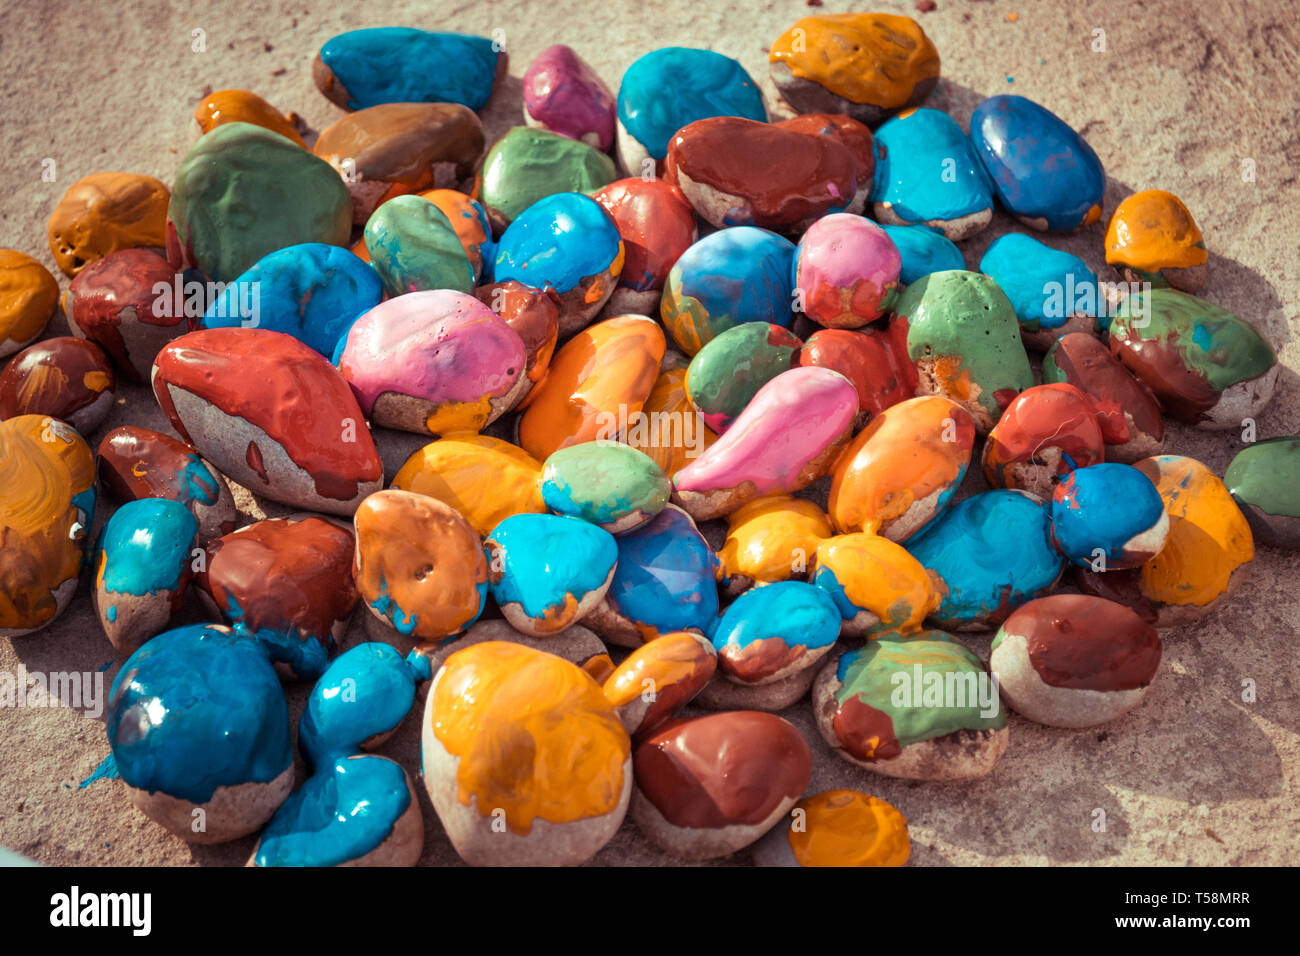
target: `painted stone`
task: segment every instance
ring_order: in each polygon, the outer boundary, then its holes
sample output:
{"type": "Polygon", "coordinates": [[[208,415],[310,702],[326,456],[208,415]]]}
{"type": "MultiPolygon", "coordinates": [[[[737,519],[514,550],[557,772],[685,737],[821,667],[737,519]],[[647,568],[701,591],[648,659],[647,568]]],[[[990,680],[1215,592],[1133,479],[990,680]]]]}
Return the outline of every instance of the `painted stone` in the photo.
{"type": "Polygon", "coordinates": [[[10,249],[0,249],[0,358],[12,354],[33,343],[39,338],[54,313],[59,301],[59,286],[52,274],[39,262],[26,254],[10,249]]]}
{"type": "Polygon", "coordinates": [[[839,532],[864,531],[903,543],[946,509],[969,467],[976,432],[971,417],[960,405],[940,396],[924,396],[906,400],[885,410],[860,431],[835,464],[827,512],[839,532]]]}
{"type": "Polygon", "coordinates": [[[100,535],[95,562],[96,569],[93,602],[101,627],[116,650],[126,655],[133,652],[145,641],[166,629],[173,614],[181,608],[192,574],[191,561],[198,530],[197,520],[183,504],[165,499],[142,499],[125,503],[110,518],[100,535]]]}
{"type": "Polygon", "coordinates": [[[979,270],[993,279],[1011,301],[1020,324],[1022,337],[1029,347],[1045,350],[1061,337],[1074,332],[1094,333],[1108,326],[1106,303],[1098,301],[1098,278],[1082,259],[1065,252],[1053,249],[1025,234],[1009,233],[995,239],[980,261],[979,270]]]}
{"type": "Polygon", "coordinates": [[[510,515],[547,512],[539,488],[542,465],[516,445],[489,436],[463,433],[434,441],[412,454],[393,477],[392,487],[438,499],[462,515],[482,538],[510,515]]]}
{"type": "Polygon", "coordinates": [[[1275,547],[1300,549],[1300,437],[1286,436],[1262,440],[1246,447],[1233,458],[1224,476],[1224,483],[1250,523],[1254,536],[1262,543],[1275,547]]]}
{"type": "Polygon", "coordinates": [[[26,415],[50,416],[66,421],[81,433],[87,434],[97,429],[111,410],[116,390],[116,376],[108,356],[100,346],[91,341],[70,337],[56,337],[37,342],[16,354],[0,373],[0,421],[26,415]]]}
{"type": "Polygon", "coordinates": [[[699,237],[693,209],[676,186],[661,179],[644,179],[637,176],[618,180],[592,193],[592,198],[610,214],[624,243],[625,260],[618,284],[606,307],[607,314],[638,314],[657,315],[668,274],[675,262],[699,237]]]}
{"type": "Polygon", "coordinates": [[[371,265],[378,273],[388,294],[394,297],[417,291],[448,290],[467,294],[475,286],[475,275],[468,255],[448,216],[435,204],[419,196],[403,195],[387,201],[376,210],[366,223],[364,234],[371,265]]]}
{"type": "Polygon", "coordinates": [[[970,136],[1000,202],[1019,220],[1034,229],[1064,232],[1099,221],[1106,178],[1100,159],[1082,136],[1055,114],[1031,100],[1015,95],[996,95],[977,105],[970,120],[970,136]]]}
{"type": "Polygon", "coordinates": [[[80,570],[87,550],[96,497],[94,467],[89,447],[71,427],[47,416],[27,415],[0,422],[0,637],[16,637],[36,631],[52,622],[75,596],[80,570]]]}
{"type": "Polygon", "coordinates": [[[630,814],[640,830],[666,853],[697,861],[724,856],[750,845],[788,814],[811,780],[811,750],[801,733],[786,720],[769,713],[735,711],[673,721],[662,726],[637,744],[633,757],[636,784],[630,814]]]}
{"type": "Polygon", "coordinates": [[[262,258],[219,293],[202,316],[203,328],[257,327],[291,335],[327,357],[332,355],[339,340],[358,317],[383,301],[383,284],[375,271],[346,249],[321,243],[306,243],[286,247],[262,258]]]}
{"type": "Polygon", "coordinates": [[[385,103],[351,113],[322,130],[311,151],[339,171],[353,199],[353,224],[362,226],[380,205],[392,198],[436,187],[452,186],[469,176],[485,145],[481,123],[473,110],[455,103],[385,103]]]}
{"type": "Polygon", "coordinates": [[[865,532],[829,537],[819,543],[813,554],[809,579],[832,598],[842,618],[841,633],[847,636],[870,636],[886,631],[905,633],[920,630],[924,619],[937,610],[944,594],[944,584],[902,547],[886,538],[865,532]]]}
{"type": "Polygon", "coordinates": [[[898,284],[901,258],[896,247],[879,226],[860,216],[848,214],[833,214],[820,219],[807,230],[797,246],[793,265],[792,282],[806,315],[821,326],[839,329],[856,329],[881,317],[898,284]]]}
{"type": "Polygon", "coordinates": [[[749,501],[771,493],[795,493],[828,472],[851,435],[858,408],[857,392],[850,381],[837,372],[817,367],[798,367],[779,374],[762,387],[721,438],[673,477],[674,500],[700,521],[727,515],[749,501]]]}
{"type": "Polygon", "coordinates": [[[195,109],[194,118],[202,133],[207,133],[218,126],[234,122],[242,122],[260,126],[287,138],[306,149],[305,143],[297,130],[295,113],[284,114],[264,99],[251,91],[233,89],[213,92],[204,98],[195,109]]]}
{"type": "Polygon", "coordinates": [[[424,825],[414,789],[403,767],[386,757],[366,753],[387,739],[413,708],[417,684],[431,677],[429,662],[415,651],[405,659],[387,644],[368,641],[338,656],[312,688],[299,726],[299,744],[312,775],[282,804],[263,831],[250,863],[257,866],[414,866],[423,850],[424,825]]]}
{"type": "Polygon", "coordinates": [[[793,291],[790,278],[795,246],[784,237],[754,227],[742,226],[719,230],[699,240],[682,254],[669,272],[661,304],[661,319],[679,348],[691,357],[712,339],[733,326],[746,322],[765,322],[788,328],[792,319],[793,291]]]}
{"type": "Polygon", "coordinates": [[[107,433],[98,446],[96,461],[100,483],[111,496],[124,503],[145,499],[166,499],[184,505],[194,516],[198,526],[198,542],[203,545],[214,538],[234,531],[237,517],[236,507],[229,487],[219,471],[200,457],[193,447],[164,434],[133,426],[120,426],[107,433]]]}
{"type": "Polygon", "coordinates": [[[782,98],[797,112],[843,113],[863,123],[874,126],[901,109],[921,104],[939,82],[940,55],[919,24],[909,17],[878,13],[816,15],[801,19],[779,36],[768,52],[772,78],[782,98]]]}
{"type": "Polygon", "coordinates": [[[738,683],[756,685],[773,683],[812,666],[830,651],[840,634],[840,613],[829,591],[800,581],[779,581],[760,587],[753,588],[741,595],[724,611],[711,636],[718,658],[718,668],[727,678],[738,683]]]}
{"type": "Polygon", "coordinates": [[[892,406],[915,396],[918,383],[916,368],[907,353],[907,329],[903,323],[893,323],[884,328],[846,329],[820,329],[807,339],[798,355],[798,363],[803,366],[818,366],[838,372],[850,380],[857,391],[859,402],[859,423],[864,423],[892,406]]]}
{"type": "Polygon", "coordinates": [[[95,261],[79,272],[72,281],[62,303],[71,330],[103,348],[125,379],[135,382],[146,382],[158,351],[173,338],[189,330],[190,324],[183,299],[175,290],[177,275],[164,256],[147,249],[122,249],[95,261]]]}
{"type": "Polygon", "coordinates": [[[478,534],[456,510],[438,499],[406,491],[391,489],[374,493],[361,503],[353,519],[356,542],[354,576],[359,594],[370,613],[366,620],[372,638],[396,644],[399,636],[419,642],[438,641],[463,631],[476,621],[484,608],[488,589],[488,569],[478,534]]]}
{"type": "Polygon", "coordinates": [[[609,156],[587,144],[558,134],[525,126],[513,128],[492,146],[484,160],[475,197],[510,221],[541,200],[559,193],[588,193],[612,183],[617,178],[617,168],[609,156]]]}
{"type": "Polygon", "coordinates": [[[1088,333],[1068,333],[1051,346],[1043,360],[1042,375],[1045,384],[1068,383],[1085,393],[1092,404],[1102,433],[1107,460],[1130,463],[1160,452],[1164,444],[1164,424],[1159,405],[1151,391],[1120,363],[1100,340],[1088,333]]]}
{"type": "Polygon", "coordinates": [[[1248,322],[1222,308],[1187,293],[1165,288],[1155,288],[1129,296],[1122,302],[1111,325],[1110,351],[1152,391],[1166,412],[1180,420],[1207,430],[1238,429],[1243,419],[1256,417],[1271,399],[1280,370],[1273,346],[1248,322]]]}
{"type": "Polygon", "coordinates": [[[942,628],[959,631],[982,630],[1000,623],[1012,610],[1055,587],[1065,563],[1052,544],[1049,507],[1024,492],[1009,490],[985,491],[959,502],[908,542],[908,550],[923,566],[939,575],[948,590],[931,619],[942,628]]]}
{"type": "Polygon", "coordinates": [[[1063,476],[1051,497],[1052,539],[1058,550],[1072,563],[1099,571],[1139,567],[1159,553],[1163,547],[1169,531],[1169,520],[1159,493],[1146,475],[1129,465],[1117,463],[1101,463],[1071,471],[1063,476]]]}
{"type": "Polygon", "coordinates": [[[1128,607],[1088,595],[1060,594],[1033,600],[1016,611],[1004,622],[993,641],[989,665],[1008,704],[1020,714],[1042,725],[1071,728],[1090,727],[1117,719],[1140,703],[1158,672],[1163,648],[1156,630],[1128,607]]]}
{"type": "Polygon", "coordinates": [[[423,778],[436,813],[459,856],[472,865],[579,865],[598,852],[614,835],[625,817],[633,786],[631,741],[601,688],[586,672],[558,657],[515,644],[488,642],[464,649],[449,657],[433,680],[425,705],[422,736],[423,778]]]}
{"type": "Polygon", "coordinates": [[[918,281],[931,273],[954,270],[966,270],[965,261],[959,248],[938,229],[923,225],[911,226],[886,224],[881,227],[899,251],[901,259],[900,280],[902,284],[909,285],[918,281]]]}
{"type": "Polygon", "coordinates": [[[492,39],[456,33],[426,31],[405,27],[385,27],[355,30],[336,35],[322,45],[312,65],[313,82],[324,95],[343,109],[357,110],[389,103],[457,103],[477,111],[488,103],[496,81],[506,73],[508,56],[492,39]]]}
{"type": "Polygon", "coordinates": [[[1033,385],[1033,377],[1012,303],[991,278],[974,272],[951,271],[932,274],[907,287],[892,306],[897,322],[906,322],[908,351],[918,370],[920,393],[943,395],[962,405],[970,413],[980,434],[987,434],[1016,394],[1033,385]]]}
{"type": "Polygon", "coordinates": [[[617,439],[626,433],[630,424],[641,420],[642,407],[654,384],[666,347],[662,329],[650,318],[632,315],[604,320],[578,332],[555,353],[547,379],[535,389],[518,423],[519,445],[532,456],[543,461],[559,449],[600,438],[617,439]]]}
{"type": "Polygon", "coordinates": [[[352,212],[347,186],[336,172],[326,163],[281,136],[259,126],[238,122],[221,125],[199,139],[178,168],[167,213],[167,256],[174,268],[196,268],[214,282],[230,282],[270,253],[298,243],[317,242],[345,246],[349,237],[352,212]]]}
{"type": "Polygon", "coordinates": [[[169,194],[166,186],[154,177],[128,173],[102,172],[82,178],[70,187],[56,206],[47,226],[49,247],[57,265],[66,276],[73,277],[88,264],[121,249],[144,247],[162,249],[167,241],[167,214],[169,194]]]}
{"type": "Polygon", "coordinates": [[[671,483],[657,464],[645,453],[619,442],[597,440],[559,449],[546,460],[540,480],[541,495],[548,508],[555,513],[583,519],[614,535],[640,527],[664,509],[671,495],[671,483]]]}
{"type": "Polygon", "coordinates": [[[708,427],[718,434],[724,433],[735,421],[762,387],[794,364],[796,355],[803,343],[792,333],[778,325],[753,322],[732,327],[706,344],[695,356],[688,366],[685,386],[692,402],[708,427]]]}
{"type": "Polygon", "coordinates": [[[1105,237],[1106,261],[1117,269],[1126,281],[1169,285],[1184,292],[1195,293],[1201,291],[1207,280],[1208,254],[1200,231],[1187,207],[1174,194],[1161,190],[1146,190],[1128,196],[1113,213],[1105,237]]]}
{"type": "Polygon", "coordinates": [[[717,227],[747,225],[798,234],[823,216],[845,210],[856,194],[858,165],[849,149],[831,137],[812,135],[778,125],[736,117],[722,116],[698,120],[678,130],[669,141],[665,162],[665,178],[677,185],[701,218],[717,227]]]}
{"type": "Polygon", "coordinates": [[[774,123],[779,127],[809,134],[830,137],[846,147],[854,158],[856,170],[855,177],[856,188],[854,196],[845,211],[857,215],[863,214],[873,184],[875,160],[874,139],[868,126],[846,115],[829,113],[807,113],[774,123]]]}
{"type": "Polygon", "coordinates": [[[612,294],[624,266],[625,248],[612,218],[597,202],[576,192],[563,192],[543,198],[521,212],[506,230],[497,246],[493,278],[498,282],[517,281],[535,288],[552,288],[560,297],[559,334],[564,337],[578,331],[598,312],[612,294]]]}
{"type": "Polygon", "coordinates": [[[476,281],[490,275],[491,264],[495,257],[495,245],[492,228],[487,212],[481,204],[466,194],[453,189],[433,189],[418,193],[420,197],[433,203],[446,215],[459,239],[470,261],[476,281]]]}
{"type": "Polygon", "coordinates": [[[624,439],[630,446],[649,455],[670,478],[717,440],[717,435],[704,424],[690,399],[685,386],[686,371],[685,367],[662,369],[643,407],[639,422],[647,422],[647,428],[630,428],[624,439]]]}
{"type": "Polygon", "coordinates": [[[587,616],[585,624],[600,634],[607,643],[634,648],[672,631],[691,631],[707,635],[715,624],[719,604],[716,586],[719,568],[716,556],[687,513],[671,504],[645,525],[618,537],[618,563],[604,603],[587,616]]]}
{"type": "Polygon", "coordinates": [[[474,295],[495,311],[520,337],[525,347],[525,360],[524,377],[527,381],[523,384],[515,408],[525,405],[534,388],[544,380],[548,373],[558,338],[561,300],[553,288],[539,289],[513,280],[475,288],[474,295]]]}
{"type": "Polygon", "coordinates": [[[512,407],[524,382],[525,349],[519,335],[476,297],[448,290],[430,290],[398,296],[371,309],[350,328],[339,361],[339,370],[355,394],[363,411],[375,424],[423,434],[437,435],[461,431],[478,431],[512,407]]]}
{"type": "Polygon", "coordinates": [[[752,586],[802,577],[808,570],[812,556],[823,540],[833,534],[827,515],[814,502],[785,495],[771,495],[749,502],[727,516],[728,530],[724,545],[718,552],[724,583],[731,594],[738,594],[752,586]]]}
{"type": "Polygon", "coordinates": [[[114,758],[133,804],[152,820],[186,842],[206,844],[226,842],[258,831],[291,792],[294,776],[290,724],[286,700],[264,644],[219,625],[190,625],[165,632],[144,644],[126,660],[110,688],[105,727],[114,758]]]}
{"type": "Polygon", "coordinates": [[[1062,383],[1030,387],[1012,400],[988,436],[982,454],[982,470],[990,487],[1025,490],[1046,501],[1051,499],[1058,479],[1075,469],[1088,467],[1104,461],[1104,443],[1093,407],[1084,394],[1070,385],[1062,383]]]}
{"type": "Polygon", "coordinates": [[[181,437],[234,481],[272,500],[330,514],[351,515],[365,495],[382,487],[383,467],[364,417],[345,378],[318,353],[291,336],[267,330],[237,328],[200,330],[175,339],[158,354],[153,371],[153,389],[160,406],[181,437]]]}
{"type": "Polygon", "coordinates": [[[556,44],[546,48],[534,59],[522,77],[523,112],[526,124],[583,142],[606,153],[615,142],[616,103],[614,94],[594,70],[568,45],[556,44]]]}
{"type": "Polygon", "coordinates": [[[649,732],[694,698],[715,673],[717,662],[716,652],[708,639],[696,633],[678,632],[663,635],[634,650],[603,683],[602,690],[630,735],[637,735],[649,732]]]}
{"type": "Polygon", "coordinates": [[[617,96],[617,153],[624,169],[634,176],[654,171],[654,164],[666,157],[670,140],[678,130],[697,120],[718,116],[737,116],[765,123],[767,116],[759,87],[737,61],[710,50],[666,46],[652,51],[634,61],[623,74],[617,96]]]}
{"type": "Polygon", "coordinates": [[[604,596],[611,582],[618,551],[613,535],[581,519],[558,515],[521,514],[507,518],[489,533],[484,544],[489,567],[489,590],[509,623],[516,629],[538,638],[561,631],[582,619],[604,596]]]}
{"type": "Polygon", "coordinates": [[[953,242],[975,235],[992,221],[993,187],[972,142],[948,114],[932,109],[913,109],[888,120],[875,131],[877,159],[872,195],[873,219],[891,225],[923,225],[935,227],[953,242]]]}
{"type": "Polygon", "coordinates": [[[966,781],[989,775],[1006,749],[1009,738],[1006,714],[981,659],[944,631],[925,630],[909,634],[881,633],[863,647],[827,662],[813,687],[813,710],[820,734],[838,757],[886,776],[915,780],[966,781]],[[945,686],[955,692],[952,700],[945,700],[945,686]]]}
{"type": "Polygon", "coordinates": [[[1135,466],[1158,488],[1171,524],[1163,549],[1139,569],[1140,593],[1157,609],[1157,628],[1186,623],[1205,615],[1238,586],[1254,556],[1254,543],[1249,524],[1222,481],[1208,467],[1189,457],[1166,455],[1141,460],[1135,466]]]}
{"type": "Polygon", "coordinates": [[[321,676],[340,644],[359,598],[351,576],[355,541],[350,529],[321,517],[262,520],[207,543],[204,566],[194,581],[207,606],[238,634],[248,634],[268,644],[270,659],[280,673],[295,680],[312,680],[321,676]]]}
{"type": "Polygon", "coordinates": [[[792,821],[777,826],[754,847],[754,863],[762,867],[898,867],[906,863],[910,855],[910,841],[905,817],[888,802],[857,791],[839,789],[824,791],[799,801],[791,811],[792,821]]]}

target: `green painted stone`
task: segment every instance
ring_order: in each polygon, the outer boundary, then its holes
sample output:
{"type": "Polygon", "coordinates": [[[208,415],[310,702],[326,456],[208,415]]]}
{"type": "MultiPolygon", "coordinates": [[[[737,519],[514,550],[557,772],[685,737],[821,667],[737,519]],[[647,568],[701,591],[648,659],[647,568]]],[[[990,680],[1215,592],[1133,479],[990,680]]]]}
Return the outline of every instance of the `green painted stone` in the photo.
{"type": "MultiPolygon", "coordinates": [[[[641,525],[660,513],[669,501],[672,485],[660,467],[646,454],[621,442],[598,440],[560,449],[546,459],[540,481],[541,496],[549,509],[558,514],[581,518],[614,533],[625,532],[641,525]]],[[[629,431],[638,426],[636,422],[629,423],[629,431]]]]}
{"type": "Polygon", "coordinates": [[[389,295],[394,296],[410,292],[443,289],[467,293],[473,290],[475,283],[473,266],[448,217],[433,203],[416,195],[404,195],[393,198],[379,206],[366,223],[364,237],[372,265],[379,274],[389,295]]]}
{"type": "Polygon", "coordinates": [[[617,178],[617,170],[611,158],[588,144],[543,130],[521,126],[512,129],[491,148],[484,161],[479,199],[512,220],[536,201],[556,193],[571,192],[588,193],[609,184],[617,178]]]}
{"type": "Polygon", "coordinates": [[[1272,546],[1300,549],[1300,436],[1285,436],[1263,440],[1248,446],[1235,456],[1224,475],[1224,483],[1250,522],[1255,535],[1264,543],[1272,546]]]}
{"type": "Polygon", "coordinates": [[[231,282],[264,256],[293,244],[317,242],[347,247],[351,228],[352,204],[348,189],[336,169],[286,138],[261,127],[245,123],[227,123],[202,136],[186,156],[176,175],[169,204],[169,253],[178,248],[184,265],[196,267],[211,281],[231,282]]]}
{"type": "Polygon", "coordinates": [[[989,680],[978,676],[986,672],[979,658],[949,634],[933,629],[909,635],[894,633],[880,634],[861,649],[847,652],[839,661],[837,675],[842,684],[834,696],[842,710],[852,698],[889,719],[898,746],[902,747],[962,730],[997,730],[1007,725],[1006,715],[989,680]],[[987,716],[978,695],[981,680],[990,694],[992,714],[987,716]],[[964,699],[936,695],[961,685],[964,699]]]}
{"type": "Polygon", "coordinates": [[[799,338],[787,330],[769,323],[751,322],[735,326],[709,341],[691,360],[686,377],[686,391],[710,428],[720,434],[730,426],[762,386],[779,374],[790,369],[796,352],[803,344],[799,338]]]}
{"type": "MultiPolygon", "coordinates": [[[[979,389],[975,399],[996,423],[1006,405],[1021,391],[1035,384],[1012,302],[989,276],[964,270],[950,270],[929,274],[906,288],[893,305],[893,314],[908,321],[908,354],[913,361],[932,359],[953,364],[952,375],[969,377],[969,384],[979,389]]],[[[948,395],[958,401],[959,395],[948,395]]]]}

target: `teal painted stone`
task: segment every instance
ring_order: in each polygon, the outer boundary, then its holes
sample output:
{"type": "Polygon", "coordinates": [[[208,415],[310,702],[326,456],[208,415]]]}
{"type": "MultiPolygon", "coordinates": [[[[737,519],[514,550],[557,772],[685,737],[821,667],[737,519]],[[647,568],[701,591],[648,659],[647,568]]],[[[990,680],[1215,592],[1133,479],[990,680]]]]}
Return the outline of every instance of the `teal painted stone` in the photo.
{"type": "Polygon", "coordinates": [[[731,425],[762,386],[795,364],[795,354],[804,343],[790,331],[770,323],[750,322],[733,327],[707,343],[689,364],[685,384],[688,395],[708,426],[720,435],[731,425]]]}
{"type": "Polygon", "coordinates": [[[570,192],[588,193],[607,185],[618,177],[613,159],[590,145],[544,130],[527,127],[515,127],[493,146],[484,161],[479,199],[485,204],[494,208],[508,219],[513,219],[538,200],[557,193],[570,192]]]}
{"type": "Polygon", "coordinates": [[[473,266],[449,219],[434,203],[415,195],[403,195],[385,202],[373,213],[365,227],[364,235],[372,266],[378,272],[389,295],[395,296],[410,292],[442,289],[468,293],[474,289],[475,281],[473,266]]]}
{"type": "Polygon", "coordinates": [[[621,442],[596,440],[557,450],[545,461],[541,478],[541,492],[544,503],[555,513],[580,518],[599,526],[610,533],[626,532],[640,526],[659,514],[668,503],[671,493],[671,483],[657,463],[644,453],[621,442]]]}
{"type": "Polygon", "coordinates": [[[231,282],[268,254],[292,245],[315,242],[346,246],[350,236],[353,201],[340,175],[328,164],[286,138],[261,127],[245,123],[227,123],[204,135],[184,158],[174,180],[168,213],[167,256],[175,268],[198,268],[210,281],[231,282]]]}

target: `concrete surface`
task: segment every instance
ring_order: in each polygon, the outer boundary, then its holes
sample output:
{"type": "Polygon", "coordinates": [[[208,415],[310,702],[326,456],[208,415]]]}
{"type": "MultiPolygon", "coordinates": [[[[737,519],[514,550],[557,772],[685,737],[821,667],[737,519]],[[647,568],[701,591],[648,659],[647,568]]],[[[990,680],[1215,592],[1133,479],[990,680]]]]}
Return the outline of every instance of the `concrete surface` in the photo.
{"type": "MultiPolygon", "coordinates": [[[[399,24],[484,34],[504,29],[512,70],[483,114],[491,142],[521,120],[520,77],[535,53],[555,41],[571,44],[615,87],[625,66],[642,53],[661,45],[707,46],[739,59],[764,88],[774,115],[781,112],[766,71],[766,45],[808,9],[803,0],[735,4],[717,0],[424,2],[131,2],[113,5],[11,0],[0,4],[0,125],[5,189],[0,194],[0,243],[31,253],[53,268],[44,233],[49,212],[70,183],[101,169],[143,172],[168,182],[196,134],[191,110],[209,89],[249,88],[320,129],[342,114],[312,87],[308,64],[322,42],[344,29],[399,24]],[[45,158],[57,163],[57,183],[40,181],[45,158]],[[206,52],[193,51],[194,30],[205,30],[206,52]]],[[[942,55],[944,81],[930,102],[966,124],[975,102],[992,93],[1015,91],[1047,105],[1086,135],[1111,176],[1103,221],[1059,243],[1101,269],[1104,223],[1124,195],[1157,186],[1180,194],[1198,220],[1211,253],[1208,298],[1257,323],[1278,347],[1287,366],[1272,406],[1259,418],[1259,437],[1300,432],[1298,215],[1300,23],[1279,4],[1152,2],[940,2],[935,12],[915,14],[910,3],[875,2],[873,6],[918,16],[942,55]]],[[[1300,862],[1300,671],[1296,647],[1300,611],[1294,555],[1260,549],[1252,578],[1231,604],[1196,625],[1167,633],[1163,668],[1143,707],[1121,721],[1093,731],[1054,731],[1013,716],[1010,749],[991,777],[972,785],[918,784],[882,778],[831,757],[815,732],[806,700],[786,713],[809,737],[815,756],[813,789],[861,788],[896,804],[912,825],[913,864],[1280,864],[1300,862]],[[1248,678],[1258,686],[1255,703],[1241,699],[1248,678]]],[[[248,857],[254,841],[194,848],[168,835],[131,807],[119,781],[78,786],[109,752],[102,723],[66,708],[0,709],[0,843],[43,862],[61,864],[238,864],[248,857]]],[[[45,632],[0,646],[0,671],[95,671],[107,663],[105,690],[117,669],[112,649],[96,625],[85,581],[73,607],[45,632]]],[[[1168,447],[1222,470],[1241,445],[1238,433],[1194,433],[1174,425],[1168,447]]],[[[628,824],[594,862],[601,864],[675,865],[628,824]]],[[[108,423],[167,428],[150,393],[126,387],[108,423]]],[[[426,825],[425,864],[458,863],[420,787],[426,825]]],[[[417,719],[410,719],[383,752],[418,770],[417,719]]],[[[390,433],[381,438],[390,475],[420,440],[390,433]]],[[[1000,213],[992,228],[963,246],[968,266],[974,268],[989,240],[1013,225],[1000,213]]],[[[289,685],[295,721],[308,688],[289,685]]],[[[969,644],[987,656],[989,635],[976,635],[969,644]]],[[[262,514],[246,494],[240,500],[251,518],[262,514]]],[[[826,13],[852,9],[827,1],[826,13]]]]}

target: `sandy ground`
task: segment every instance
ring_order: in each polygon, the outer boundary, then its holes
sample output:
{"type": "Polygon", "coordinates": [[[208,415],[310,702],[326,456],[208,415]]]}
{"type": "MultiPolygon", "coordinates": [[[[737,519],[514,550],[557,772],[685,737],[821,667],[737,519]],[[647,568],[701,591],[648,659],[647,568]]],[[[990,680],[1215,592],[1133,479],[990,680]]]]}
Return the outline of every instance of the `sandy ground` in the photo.
{"type": "MultiPolygon", "coordinates": [[[[762,84],[775,115],[783,110],[766,75],[766,46],[807,9],[803,0],[740,4],[712,0],[436,2],[173,4],[141,0],[110,6],[32,1],[0,3],[0,131],[6,188],[0,192],[0,243],[34,254],[52,268],[45,222],[64,189],[84,175],[103,170],[141,171],[168,182],[197,133],[191,112],[208,89],[250,88],[321,129],[342,114],[311,86],[309,62],[322,42],[345,29],[398,24],[483,34],[504,29],[512,73],[483,112],[490,142],[521,121],[520,76],[536,53],[555,41],[573,45],[615,89],[625,66],[642,53],[662,45],[707,46],[739,59],[762,84]],[[45,159],[56,161],[57,183],[40,181],[45,159]],[[201,29],[207,50],[192,49],[201,29]]],[[[942,54],[944,81],[931,102],[965,124],[975,103],[993,93],[1016,92],[1042,102],[1088,136],[1110,174],[1103,222],[1057,242],[1101,270],[1104,224],[1120,199],[1140,188],[1162,187],[1180,194],[1196,215],[1210,250],[1209,299],[1253,321],[1273,340],[1286,366],[1273,405],[1258,419],[1259,437],[1300,432],[1300,350],[1295,339],[1300,303],[1297,81],[1300,77],[1300,26],[1279,5],[1158,0],[1146,4],[940,1],[937,11],[917,15],[942,54]]],[[[973,785],[917,784],[881,778],[832,757],[817,736],[806,700],[786,712],[814,745],[813,791],[834,787],[862,788],[895,804],[910,820],[914,864],[1280,864],[1300,862],[1300,669],[1295,648],[1300,609],[1294,555],[1259,549],[1252,578],[1227,606],[1195,625],[1167,633],[1161,673],[1142,707],[1114,725],[1089,731],[1052,730],[1012,716],[1010,749],[991,776],[973,785]],[[1247,679],[1258,687],[1255,702],[1242,701],[1247,679]]],[[[161,830],[130,805],[121,782],[103,780],[77,788],[109,752],[102,722],[68,707],[0,709],[0,844],[48,864],[238,864],[247,859],[254,841],[193,848],[161,830]]],[[[76,602],[51,628],[25,639],[0,643],[0,670],[104,672],[105,691],[120,663],[94,620],[85,580],[76,602]]],[[[1240,434],[1195,432],[1174,426],[1168,448],[1200,459],[1221,473],[1240,446],[1240,434]]],[[[674,865],[628,824],[594,863],[674,865]]],[[[168,428],[146,389],[124,388],[104,430],[125,423],[168,428]]],[[[425,864],[459,862],[419,787],[426,824],[425,864]]],[[[418,735],[413,717],[382,751],[418,773],[418,735]]],[[[421,441],[412,435],[380,435],[389,476],[421,441]]],[[[1012,222],[1001,213],[991,229],[963,245],[969,268],[1012,222]]],[[[295,721],[308,688],[287,686],[295,721]]],[[[263,514],[246,493],[239,500],[251,519],[263,514]]],[[[912,13],[911,4],[880,2],[877,9],[912,13]]],[[[970,646],[987,656],[989,635],[975,635],[970,646]]],[[[972,474],[963,493],[979,490],[983,482],[972,474]]],[[[828,1],[826,13],[851,9],[828,1]]],[[[49,334],[67,334],[60,318],[49,334]]]]}

